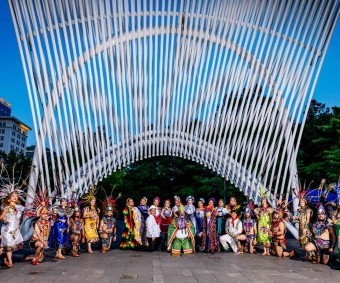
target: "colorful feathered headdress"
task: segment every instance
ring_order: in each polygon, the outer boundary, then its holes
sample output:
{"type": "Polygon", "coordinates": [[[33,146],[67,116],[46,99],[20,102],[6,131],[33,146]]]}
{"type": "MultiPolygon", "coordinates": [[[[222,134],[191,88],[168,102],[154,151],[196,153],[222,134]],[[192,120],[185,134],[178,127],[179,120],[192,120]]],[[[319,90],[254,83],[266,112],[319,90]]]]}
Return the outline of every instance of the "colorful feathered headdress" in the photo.
{"type": "Polygon", "coordinates": [[[82,198],[83,201],[82,201],[85,205],[89,205],[90,204],[92,200],[96,199],[96,196],[95,196],[98,190],[97,187],[93,186],[92,186],[88,189],[87,194],[86,192],[82,198]]]}
{"type": "Polygon", "coordinates": [[[1,165],[0,178],[0,200],[4,200],[14,193],[17,193],[19,198],[23,201],[25,201],[26,194],[23,188],[26,184],[27,179],[28,177],[24,180],[22,180],[21,175],[16,182],[14,175],[15,165],[13,167],[12,177],[11,179],[8,173],[8,172],[3,164],[1,165]],[[8,176],[3,176],[6,175],[8,176]]]}

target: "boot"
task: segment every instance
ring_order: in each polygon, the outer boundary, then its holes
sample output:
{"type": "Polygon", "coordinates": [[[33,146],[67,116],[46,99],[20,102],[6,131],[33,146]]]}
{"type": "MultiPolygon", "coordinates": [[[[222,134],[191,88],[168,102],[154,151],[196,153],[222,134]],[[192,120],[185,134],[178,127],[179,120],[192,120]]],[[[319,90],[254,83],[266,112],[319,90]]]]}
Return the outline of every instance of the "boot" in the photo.
{"type": "Polygon", "coordinates": [[[75,257],[79,257],[78,250],[79,250],[79,246],[78,243],[73,243],[72,245],[73,247],[71,253],[72,256],[75,257]]]}
{"type": "Polygon", "coordinates": [[[313,252],[311,259],[313,264],[315,264],[319,263],[319,253],[317,252],[313,252]]]}

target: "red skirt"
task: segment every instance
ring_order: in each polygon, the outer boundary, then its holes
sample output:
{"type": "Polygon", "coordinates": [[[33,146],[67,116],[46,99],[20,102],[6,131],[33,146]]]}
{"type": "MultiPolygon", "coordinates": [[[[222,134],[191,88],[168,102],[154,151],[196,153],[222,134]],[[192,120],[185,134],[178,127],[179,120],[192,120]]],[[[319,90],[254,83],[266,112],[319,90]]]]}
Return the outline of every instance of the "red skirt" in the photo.
{"type": "Polygon", "coordinates": [[[160,226],[161,232],[167,234],[169,225],[172,221],[172,218],[171,217],[167,217],[164,219],[165,218],[161,218],[161,222],[160,226]]]}

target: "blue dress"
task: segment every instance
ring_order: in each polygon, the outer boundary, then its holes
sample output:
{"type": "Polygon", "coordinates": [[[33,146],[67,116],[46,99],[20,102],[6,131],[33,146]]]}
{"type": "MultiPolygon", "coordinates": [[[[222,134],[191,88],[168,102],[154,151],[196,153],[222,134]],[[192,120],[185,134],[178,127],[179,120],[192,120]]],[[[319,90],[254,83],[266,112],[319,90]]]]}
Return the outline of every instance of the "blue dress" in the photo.
{"type": "Polygon", "coordinates": [[[204,210],[202,210],[196,209],[195,213],[197,229],[196,234],[198,234],[203,231],[203,223],[205,215],[205,214],[204,210]]]}
{"type": "Polygon", "coordinates": [[[59,208],[53,228],[53,239],[52,239],[57,249],[58,248],[64,248],[68,245],[69,239],[68,226],[69,228],[68,221],[68,215],[67,215],[65,210],[61,208],[59,208]]]}

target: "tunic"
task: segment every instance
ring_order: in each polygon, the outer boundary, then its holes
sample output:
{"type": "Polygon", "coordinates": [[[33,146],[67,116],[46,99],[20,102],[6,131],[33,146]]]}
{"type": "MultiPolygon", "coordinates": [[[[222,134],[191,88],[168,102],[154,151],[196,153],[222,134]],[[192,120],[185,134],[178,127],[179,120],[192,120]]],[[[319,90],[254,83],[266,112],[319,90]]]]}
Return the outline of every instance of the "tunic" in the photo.
{"type": "Polygon", "coordinates": [[[267,245],[271,243],[271,238],[269,234],[269,233],[271,226],[271,215],[273,211],[274,210],[270,207],[260,207],[256,209],[255,208],[255,212],[258,217],[258,227],[257,232],[258,230],[257,238],[257,242],[258,244],[267,245]]]}

